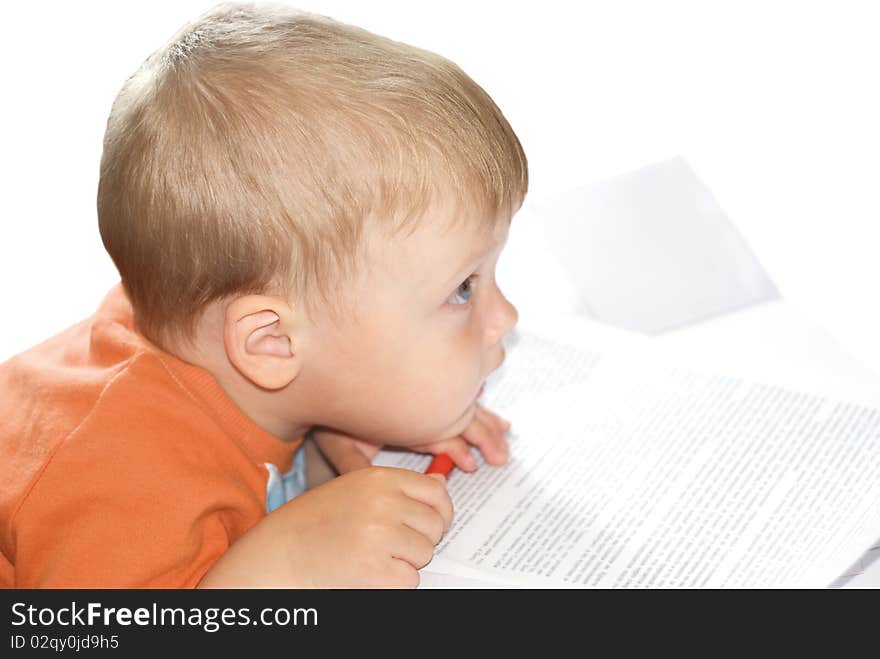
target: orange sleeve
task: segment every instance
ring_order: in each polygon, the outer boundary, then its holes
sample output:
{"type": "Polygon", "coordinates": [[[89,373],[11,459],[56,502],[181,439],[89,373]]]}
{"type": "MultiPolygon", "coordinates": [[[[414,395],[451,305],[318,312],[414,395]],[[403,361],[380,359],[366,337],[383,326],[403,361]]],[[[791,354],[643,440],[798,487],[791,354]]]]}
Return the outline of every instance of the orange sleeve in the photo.
{"type": "Polygon", "coordinates": [[[265,514],[265,500],[259,496],[261,477],[255,464],[243,470],[227,453],[203,447],[203,443],[142,418],[135,423],[129,418],[89,425],[69,439],[53,455],[20,506],[13,521],[16,558],[15,587],[158,587],[187,588],[195,586],[229,545],[265,514]],[[115,445],[119,450],[106,450],[115,445]]]}

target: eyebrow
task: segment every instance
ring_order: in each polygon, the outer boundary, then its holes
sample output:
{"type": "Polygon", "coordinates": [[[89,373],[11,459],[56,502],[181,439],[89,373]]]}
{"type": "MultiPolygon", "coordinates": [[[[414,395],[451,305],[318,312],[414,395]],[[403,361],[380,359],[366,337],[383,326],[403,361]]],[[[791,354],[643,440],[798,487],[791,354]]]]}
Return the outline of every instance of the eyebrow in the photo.
{"type": "Polygon", "coordinates": [[[454,284],[460,284],[462,278],[467,271],[471,270],[491,251],[501,243],[497,239],[492,241],[471,253],[461,266],[450,279],[447,287],[451,286],[454,284]]]}

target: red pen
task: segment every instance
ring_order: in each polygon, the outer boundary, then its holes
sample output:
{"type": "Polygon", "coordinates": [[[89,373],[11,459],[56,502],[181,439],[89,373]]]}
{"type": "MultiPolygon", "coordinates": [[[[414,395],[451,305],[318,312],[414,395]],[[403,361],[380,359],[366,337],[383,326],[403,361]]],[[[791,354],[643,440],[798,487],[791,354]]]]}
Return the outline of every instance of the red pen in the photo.
{"type": "Polygon", "coordinates": [[[454,463],[451,457],[443,452],[435,456],[425,471],[424,474],[439,473],[445,477],[448,477],[449,474],[454,467],[454,463]]]}

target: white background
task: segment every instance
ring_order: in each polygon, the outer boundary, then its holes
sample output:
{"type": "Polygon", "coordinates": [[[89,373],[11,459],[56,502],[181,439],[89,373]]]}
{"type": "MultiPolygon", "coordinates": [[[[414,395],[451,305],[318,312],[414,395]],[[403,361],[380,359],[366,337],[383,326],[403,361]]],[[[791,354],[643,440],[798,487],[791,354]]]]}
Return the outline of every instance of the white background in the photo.
{"type": "MultiPolygon", "coordinates": [[[[530,161],[531,200],[629,171],[675,155],[684,156],[749,243],[781,291],[867,366],[880,374],[880,308],[876,289],[880,279],[880,126],[880,25],[871,2],[537,2],[321,2],[304,0],[296,5],[439,53],[455,61],[491,94],[518,133],[530,161]]],[[[95,201],[102,135],[112,100],[125,79],[181,26],[215,2],[11,2],[3,11],[4,37],[0,44],[3,90],[0,111],[3,195],[0,204],[0,361],[89,315],[118,277],[98,238],[95,201]]]]}

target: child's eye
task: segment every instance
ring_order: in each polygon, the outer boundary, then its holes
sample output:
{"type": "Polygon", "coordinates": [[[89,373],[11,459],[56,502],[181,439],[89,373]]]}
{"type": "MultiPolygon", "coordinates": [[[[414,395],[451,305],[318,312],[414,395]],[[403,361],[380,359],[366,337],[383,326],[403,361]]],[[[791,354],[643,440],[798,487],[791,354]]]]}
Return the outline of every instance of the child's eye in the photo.
{"type": "Polygon", "coordinates": [[[473,292],[473,281],[477,278],[477,274],[472,274],[462,283],[450,297],[447,302],[455,306],[462,306],[467,305],[473,292]]]}

